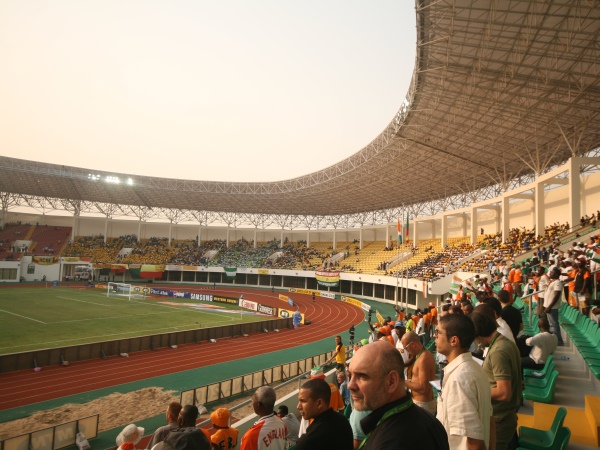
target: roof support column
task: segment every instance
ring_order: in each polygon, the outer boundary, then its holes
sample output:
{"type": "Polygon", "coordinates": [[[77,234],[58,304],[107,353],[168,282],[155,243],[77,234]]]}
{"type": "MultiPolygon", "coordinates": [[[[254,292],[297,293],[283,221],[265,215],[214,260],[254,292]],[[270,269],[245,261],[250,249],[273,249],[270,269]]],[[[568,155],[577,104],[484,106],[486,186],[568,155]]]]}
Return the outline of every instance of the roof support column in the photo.
{"type": "Polygon", "coordinates": [[[107,216],[105,220],[104,235],[104,243],[108,242],[107,241],[108,229],[108,225],[109,217],[107,216]]]}
{"type": "Polygon", "coordinates": [[[536,235],[540,236],[544,236],[545,230],[545,212],[544,193],[544,189],[545,183],[543,182],[536,183],[535,192],[534,202],[535,214],[535,223],[536,235]]]}
{"type": "Polygon", "coordinates": [[[173,223],[171,220],[169,223],[169,230],[168,243],[169,247],[171,245],[172,235],[172,227],[173,223]]]}
{"type": "Polygon", "coordinates": [[[336,234],[336,230],[334,227],[333,234],[333,250],[335,251],[337,247],[337,243],[336,238],[337,238],[336,234]]]}
{"type": "Polygon", "coordinates": [[[441,244],[442,248],[445,248],[447,244],[447,215],[443,213],[441,220],[441,244]]]}
{"type": "Polygon", "coordinates": [[[228,224],[226,231],[226,248],[229,248],[229,240],[230,228],[228,224]]]}
{"type": "MultiPolygon", "coordinates": [[[[413,230],[413,246],[416,248],[418,246],[418,242],[417,238],[418,234],[417,233],[417,228],[418,222],[415,218],[415,220],[413,220],[413,226],[412,224],[413,230]]],[[[409,231],[410,229],[410,221],[409,223],[409,231]]]]}
{"type": "Polygon", "coordinates": [[[477,241],[477,208],[472,206],[471,211],[471,245],[476,245],[477,241]]]}
{"type": "Polygon", "coordinates": [[[462,234],[463,236],[467,236],[467,217],[465,212],[461,213],[462,219],[462,234]]]}
{"type": "Polygon", "coordinates": [[[568,161],[569,171],[569,208],[571,213],[570,226],[573,227],[580,222],[581,214],[581,180],[579,170],[581,162],[581,158],[573,157],[568,161]]]}
{"type": "Polygon", "coordinates": [[[254,233],[253,244],[253,248],[256,249],[257,247],[257,227],[255,227],[254,233]]]}
{"type": "Polygon", "coordinates": [[[307,230],[306,245],[308,249],[310,246],[310,229],[307,230]]]}
{"type": "Polygon", "coordinates": [[[363,247],[363,229],[362,226],[359,230],[359,247],[361,251],[363,247]]]}
{"type": "Polygon", "coordinates": [[[509,238],[509,223],[510,225],[509,216],[510,212],[509,201],[509,196],[505,195],[502,199],[502,226],[501,230],[502,236],[502,242],[506,242],[509,238]]]}

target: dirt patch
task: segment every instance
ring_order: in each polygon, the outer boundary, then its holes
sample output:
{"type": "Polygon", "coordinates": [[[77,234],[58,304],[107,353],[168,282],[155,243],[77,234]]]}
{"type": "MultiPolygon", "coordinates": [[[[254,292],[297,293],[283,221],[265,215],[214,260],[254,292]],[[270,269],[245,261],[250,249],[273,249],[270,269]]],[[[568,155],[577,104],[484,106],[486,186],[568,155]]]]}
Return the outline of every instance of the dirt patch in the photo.
{"type": "MultiPolygon", "coordinates": [[[[136,423],[144,419],[164,414],[167,406],[170,402],[179,400],[178,395],[174,395],[177,391],[165,391],[157,386],[123,394],[116,393],[82,404],[67,404],[54,409],[37,412],[28,417],[12,421],[0,423],[0,439],[4,439],[22,434],[39,430],[95,414],[100,414],[99,425],[99,432],[121,427],[131,423],[136,423]]],[[[248,397],[208,406],[210,413],[218,407],[231,408],[252,397],[248,397]]],[[[291,383],[277,390],[277,396],[279,399],[298,388],[298,383],[291,383]]],[[[250,403],[231,414],[240,419],[254,413],[250,403]]],[[[201,416],[202,420],[208,419],[210,414],[206,413],[201,416]]],[[[155,430],[146,430],[147,436],[155,430]]]]}
{"type": "Polygon", "coordinates": [[[67,404],[54,409],[37,412],[28,417],[0,424],[0,440],[10,437],[39,430],[95,414],[100,414],[99,425],[100,432],[139,421],[146,418],[153,417],[166,411],[166,406],[173,401],[177,401],[178,397],[173,396],[174,391],[165,391],[156,387],[152,387],[124,394],[116,393],[82,404],[67,404]]]}

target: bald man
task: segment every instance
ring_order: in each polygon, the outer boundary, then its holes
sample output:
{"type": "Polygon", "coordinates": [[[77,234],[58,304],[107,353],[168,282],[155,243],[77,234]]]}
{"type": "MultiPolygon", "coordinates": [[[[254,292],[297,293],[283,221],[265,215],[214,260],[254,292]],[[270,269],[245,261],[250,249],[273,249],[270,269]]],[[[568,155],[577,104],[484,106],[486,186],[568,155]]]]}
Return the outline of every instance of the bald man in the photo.
{"type": "Polygon", "coordinates": [[[436,370],[434,358],[431,352],[424,347],[420,340],[418,335],[414,332],[407,332],[402,338],[402,344],[409,353],[413,362],[408,371],[408,378],[405,382],[407,388],[411,390],[414,403],[434,415],[436,414],[436,401],[434,400],[433,391],[430,381],[436,380],[436,370]]]}
{"type": "Polygon", "coordinates": [[[447,433],[439,421],[433,416],[415,405],[411,397],[407,394],[404,378],[404,364],[400,353],[392,346],[385,342],[375,342],[362,348],[351,360],[349,368],[350,378],[349,388],[354,401],[354,408],[359,411],[371,410],[371,413],[360,421],[361,427],[366,437],[360,450],[379,450],[396,449],[400,446],[405,450],[437,449],[442,450],[449,449],[447,433]]]}

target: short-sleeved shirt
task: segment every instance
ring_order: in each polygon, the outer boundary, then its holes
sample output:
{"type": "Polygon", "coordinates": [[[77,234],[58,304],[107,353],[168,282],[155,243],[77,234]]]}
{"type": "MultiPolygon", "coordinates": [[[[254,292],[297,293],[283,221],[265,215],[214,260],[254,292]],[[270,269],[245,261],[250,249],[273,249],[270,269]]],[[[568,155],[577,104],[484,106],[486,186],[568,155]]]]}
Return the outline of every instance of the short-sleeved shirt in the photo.
{"type": "MultiPolygon", "coordinates": [[[[543,306],[546,308],[549,306],[556,292],[563,293],[563,282],[558,279],[550,282],[548,285],[544,294],[544,302],[543,306]]],[[[552,309],[558,309],[560,306],[560,297],[559,300],[553,305],[552,309]]]]}
{"type": "Polygon", "coordinates": [[[221,428],[211,435],[211,443],[216,445],[219,450],[228,450],[235,449],[237,445],[239,430],[230,427],[228,428],[221,428]]]}
{"type": "Polygon", "coordinates": [[[498,337],[490,348],[483,364],[483,368],[488,378],[491,388],[497,387],[497,380],[511,380],[512,395],[510,400],[504,401],[492,400],[493,416],[498,420],[504,418],[507,414],[516,412],[520,404],[522,390],[521,379],[521,361],[520,353],[515,343],[503,337],[498,337]]]}
{"type": "Polygon", "coordinates": [[[474,361],[470,353],[462,353],[444,368],[444,375],[442,393],[438,396],[437,417],[447,431],[451,449],[456,450],[468,450],[467,438],[483,440],[489,448],[490,428],[490,417],[492,413],[491,392],[490,384],[485,373],[480,365],[474,361]]]}
{"type": "Polygon", "coordinates": [[[337,364],[344,364],[346,360],[346,354],[345,347],[342,343],[336,346],[336,348],[337,354],[335,358],[337,364]]]}

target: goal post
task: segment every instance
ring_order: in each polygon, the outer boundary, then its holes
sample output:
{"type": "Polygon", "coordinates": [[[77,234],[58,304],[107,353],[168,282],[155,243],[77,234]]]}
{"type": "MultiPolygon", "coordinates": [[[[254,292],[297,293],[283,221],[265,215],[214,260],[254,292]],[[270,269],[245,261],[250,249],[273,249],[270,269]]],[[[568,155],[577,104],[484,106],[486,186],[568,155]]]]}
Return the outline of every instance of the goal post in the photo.
{"type": "Polygon", "coordinates": [[[109,282],[107,286],[107,297],[116,296],[122,297],[126,297],[130,300],[133,298],[145,298],[146,289],[145,286],[134,286],[130,284],[124,283],[113,282],[109,282]]]}

